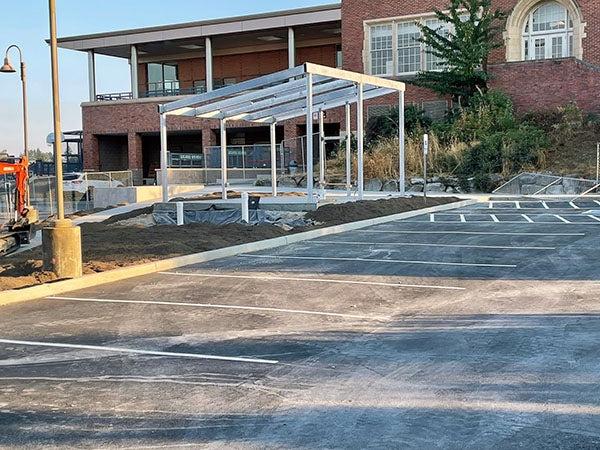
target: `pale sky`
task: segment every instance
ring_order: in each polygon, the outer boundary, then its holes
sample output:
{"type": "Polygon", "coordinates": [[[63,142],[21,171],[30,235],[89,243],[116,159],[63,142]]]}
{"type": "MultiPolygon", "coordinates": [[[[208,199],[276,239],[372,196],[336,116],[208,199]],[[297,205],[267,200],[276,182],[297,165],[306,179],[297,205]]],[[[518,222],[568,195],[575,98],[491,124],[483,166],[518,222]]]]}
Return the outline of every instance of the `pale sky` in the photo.
{"type": "MultiPolygon", "coordinates": [[[[58,33],[59,37],[217,18],[333,3],[327,0],[222,0],[218,2],[198,0],[57,0],[58,33]]],[[[23,51],[28,73],[30,147],[51,150],[46,144],[46,137],[52,130],[50,62],[49,46],[44,41],[49,37],[48,4],[47,0],[0,0],[2,4],[1,14],[3,32],[0,36],[0,49],[2,61],[7,47],[12,44],[18,44],[23,51]]],[[[87,57],[85,53],[59,49],[59,60],[62,124],[63,130],[81,129],[81,102],[87,100],[87,57]]],[[[22,153],[22,130],[21,85],[18,73],[12,75],[0,73],[0,151],[7,150],[11,154],[17,155],[22,153]]],[[[130,91],[128,61],[97,55],[97,93],[130,91]]],[[[12,50],[10,56],[13,65],[18,66],[18,52],[12,50]]]]}

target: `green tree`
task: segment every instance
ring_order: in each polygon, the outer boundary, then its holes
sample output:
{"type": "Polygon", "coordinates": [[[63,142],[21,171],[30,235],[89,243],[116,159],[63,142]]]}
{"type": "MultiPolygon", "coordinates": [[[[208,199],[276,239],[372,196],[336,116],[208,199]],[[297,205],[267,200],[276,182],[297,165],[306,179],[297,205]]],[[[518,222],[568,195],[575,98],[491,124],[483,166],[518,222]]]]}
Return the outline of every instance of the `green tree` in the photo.
{"type": "Polygon", "coordinates": [[[37,149],[29,151],[29,159],[32,161],[41,161],[48,162],[53,160],[53,154],[50,152],[45,152],[37,148],[37,149]]]}
{"type": "Polygon", "coordinates": [[[500,36],[505,14],[499,10],[492,10],[491,0],[451,0],[448,12],[436,10],[435,15],[442,24],[439,28],[431,28],[425,25],[419,25],[421,32],[420,41],[426,45],[428,53],[444,61],[436,71],[420,72],[413,83],[428,88],[442,95],[450,95],[459,105],[468,104],[475,93],[487,91],[489,78],[488,61],[491,52],[502,45],[500,36]]]}

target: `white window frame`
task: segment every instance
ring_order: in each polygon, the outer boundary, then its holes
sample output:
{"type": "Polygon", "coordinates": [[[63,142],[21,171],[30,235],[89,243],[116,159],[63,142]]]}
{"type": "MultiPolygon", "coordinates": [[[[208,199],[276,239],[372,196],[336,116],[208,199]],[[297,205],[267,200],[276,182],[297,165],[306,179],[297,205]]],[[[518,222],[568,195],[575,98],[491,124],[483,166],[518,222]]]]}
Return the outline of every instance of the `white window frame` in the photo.
{"type": "MultiPolygon", "coordinates": [[[[421,67],[419,71],[403,72],[399,72],[399,63],[398,58],[399,54],[398,37],[398,25],[406,23],[419,23],[426,26],[427,21],[438,19],[434,13],[423,14],[380,19],[364,21],[363,25],[364,30],[363,62],[366,74],[372,75],[371,38],[371,27],[375,26],[392,25],[392,61],[393,70],[385,75],[380,74],[376,76],[386,77],[405,76],[413,76],[422,71],[442,71],[444,68],[434,69],[427,69],[427,64],[428,54],[425,44],[420,43],[420,65],[421,67]]],[[[453,28],[448,29],[449,34],[453,34],[453,28]]]]}
{"type": "Polygon", "coordinates": [[[550,1],[538,4],[529,13],[526,20],[523,25],[522,36],[522,53],[521,57],[523,61],[530,61],[562,58],[572,56],[574,51],[573,45],[574,39],[574,31],[573,20],[568,9],[560,3],[555,1],[550,1]],[[533,31],[533,17],[535,12],[540,8],[550,3],[554,3],[564,9],[565,13],[566,28],[562,29],[537,31],[533,31]],[[553,56],[553,38],[562,38],[562,52],[561,56],[553,56]],[[536,58],[535,46],[536,42],[544,40],[544,58],[536,58]]]}

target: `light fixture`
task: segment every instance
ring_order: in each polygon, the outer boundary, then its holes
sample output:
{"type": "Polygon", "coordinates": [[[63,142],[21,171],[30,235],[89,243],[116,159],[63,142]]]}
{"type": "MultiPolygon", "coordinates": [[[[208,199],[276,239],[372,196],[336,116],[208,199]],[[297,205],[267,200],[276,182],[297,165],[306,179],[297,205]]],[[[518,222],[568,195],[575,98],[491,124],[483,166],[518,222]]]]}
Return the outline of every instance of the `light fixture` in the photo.
{"type": "Polygon", "coordinates": [[[282,37],[274,36],[261,36],[256,39],[268,42],[280,41],[284,39],[282,37]]]}
{"type": "Polygon", "coordinates": [[[0,72],[5,73],[15,73],[16,71],[12,64],[11,65],[9,58],[7,57],[9,56],[5,57],[3,66],[0,68],[0,72]]]}
{"type": "Polygon", "coordinates": [[[180,48],[191,50],[196,50],[204,48],[202,45],[192,44],[184,44],[186,45],[181,45],[180,48]]]}

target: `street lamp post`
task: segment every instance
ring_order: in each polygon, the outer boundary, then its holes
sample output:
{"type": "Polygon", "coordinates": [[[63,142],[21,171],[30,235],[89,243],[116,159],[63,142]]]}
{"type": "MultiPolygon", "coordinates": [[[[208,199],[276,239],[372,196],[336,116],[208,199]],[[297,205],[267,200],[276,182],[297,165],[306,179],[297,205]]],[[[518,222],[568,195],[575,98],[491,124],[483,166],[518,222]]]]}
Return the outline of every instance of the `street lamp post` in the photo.
{"type": "Polygon", "coordinates": [[[20,73],[22,84],[23,120],[24,155],[28,158],[29,153],[28,138],[28,122],[27,99],[26,74],[26,66],[23,57],[22,49],[16,45],[12,45],[7,48],[5,55],[3,67],[0,67],[0,73],[15,73],[16,71],[9,58],[9,53],[12,48],[18,50],[20,62],[20,73]]]}
{"type": "Polygon", "coordinates": [[[63,191],[62,153],[60,114],[60,104],[58,70],[58,58],[56,24],[56,0],[49,0],[49,14],[50,36],[53,105],[55,174],[57,205],[57,219],[52,225],[42,230],[42,243],[44,263],[44,268],[52,271],[60,278],[76,278],[82,275],[81,229],[73,225],[71,219],[65,219],[63,191]]]}

